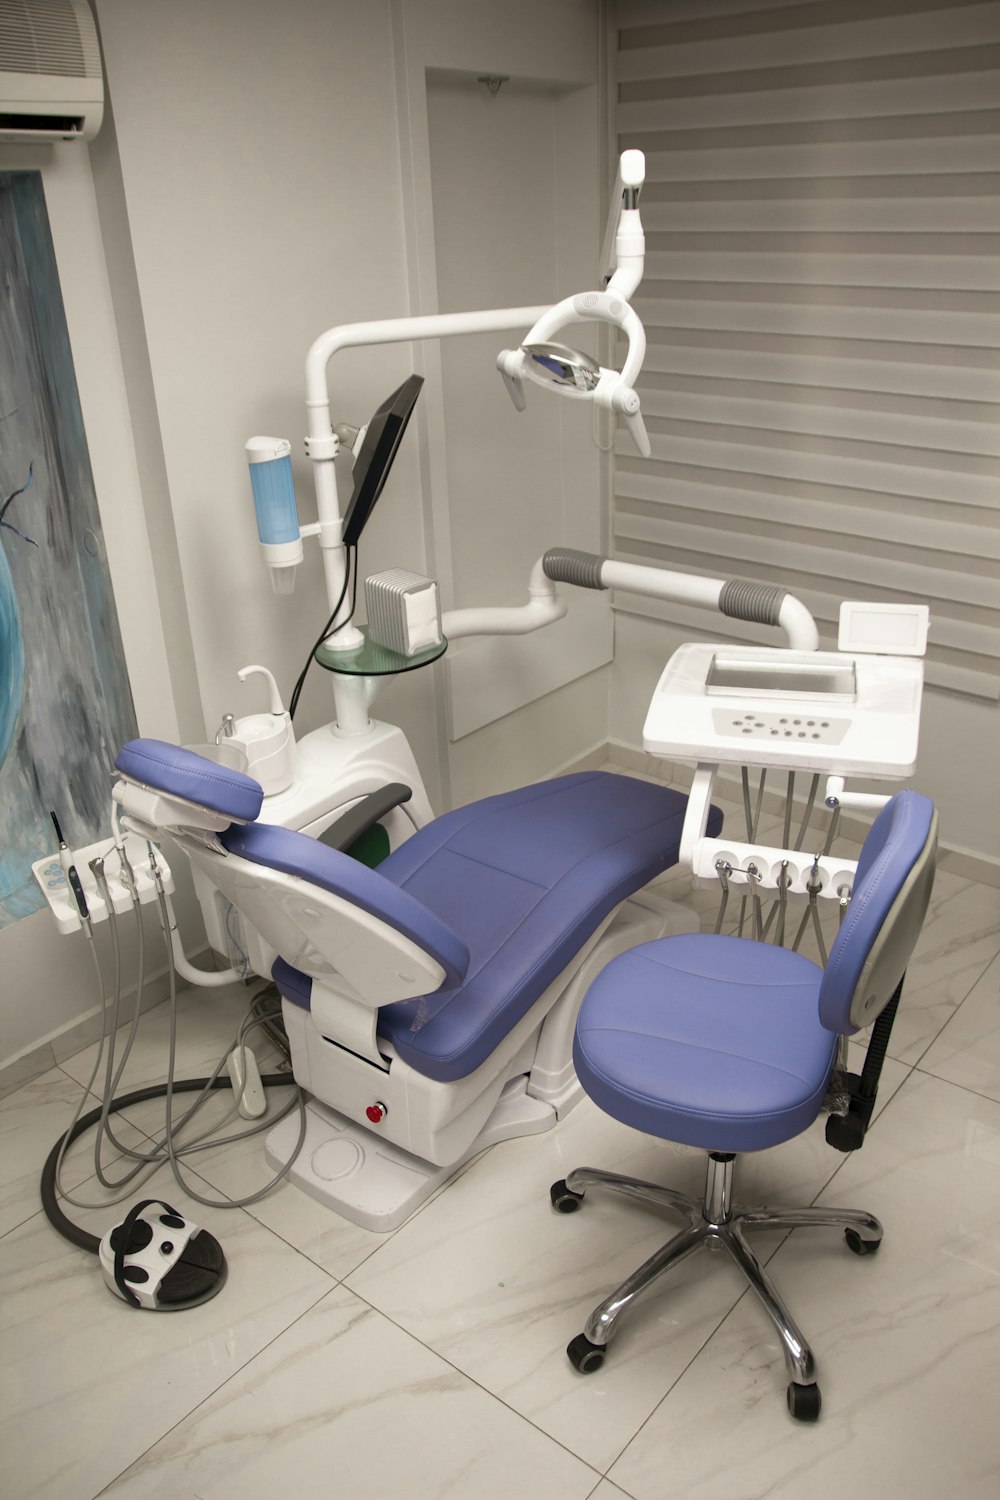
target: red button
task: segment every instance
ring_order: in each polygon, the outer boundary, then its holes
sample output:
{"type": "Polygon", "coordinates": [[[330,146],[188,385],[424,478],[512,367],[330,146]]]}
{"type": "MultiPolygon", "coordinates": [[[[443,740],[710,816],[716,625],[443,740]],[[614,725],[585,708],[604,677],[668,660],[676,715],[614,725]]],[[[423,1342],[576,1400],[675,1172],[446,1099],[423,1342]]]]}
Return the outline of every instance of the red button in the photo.
{"type": "Polygon", "coordinates": [[[386,1113],[385,1106],[378,1104],[374,1104],[367,1107],[365,1112],[368,1120],[372,1123],[377,1124],[381,1122],[386,1113]]]}

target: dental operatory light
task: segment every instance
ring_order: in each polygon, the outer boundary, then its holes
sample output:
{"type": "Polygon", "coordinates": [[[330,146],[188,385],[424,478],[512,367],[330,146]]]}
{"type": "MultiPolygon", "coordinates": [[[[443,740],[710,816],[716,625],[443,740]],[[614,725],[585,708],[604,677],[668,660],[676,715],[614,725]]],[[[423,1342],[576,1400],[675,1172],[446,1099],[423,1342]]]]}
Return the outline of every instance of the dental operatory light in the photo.
{"type": "Polygon", "coordinates": [[[569,386],[582,391],[593,391],[599,383],[601,375],[601,366],[590,356],[561,344],[551,342],[541,343],[525,343],[521,348],[531,357],[533,372],[537,378],[562,386],[569,386]]]}
{"type": "Polygon", "coordinates": [[[631,149],[621,156],[602,253],[601,272],[604,289],[568,297],[542,314],[518,349],[501,351],[496,362],[516,409],[525,409],[524,380],[530,380],[574,399],[591,400],[604,409],[622,416],[639,453],[648,458],[651,450],[634,385],[642,365],[646,345],[644,329],[629,301],[641,281],[644,262],[644,237],[637,203],[645,173],[644,153],[631,149]],[[621,329],[629,343],[622,371],[604,368],[590,356],[555,339],[568,324],[588,321],[605,322],[621,329]]]}

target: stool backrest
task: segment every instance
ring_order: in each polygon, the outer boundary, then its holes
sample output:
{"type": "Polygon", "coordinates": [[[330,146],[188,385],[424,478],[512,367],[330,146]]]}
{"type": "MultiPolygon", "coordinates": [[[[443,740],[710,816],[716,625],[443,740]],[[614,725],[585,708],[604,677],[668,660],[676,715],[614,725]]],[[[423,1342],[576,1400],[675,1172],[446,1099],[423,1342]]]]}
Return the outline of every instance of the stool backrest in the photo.
{"type": "Polygon", "coordinates": [[[933,804],[918,792],[904,791],[894,796],[878,815],[863,845],[848,911],[831,951],[820,988],[819,1011],[822,1024],[829,1030],[846,1036],[869,1024],[888,1003],[906,969],[926,914],[934,877],[937,843],[937,817],[933,804]]]}

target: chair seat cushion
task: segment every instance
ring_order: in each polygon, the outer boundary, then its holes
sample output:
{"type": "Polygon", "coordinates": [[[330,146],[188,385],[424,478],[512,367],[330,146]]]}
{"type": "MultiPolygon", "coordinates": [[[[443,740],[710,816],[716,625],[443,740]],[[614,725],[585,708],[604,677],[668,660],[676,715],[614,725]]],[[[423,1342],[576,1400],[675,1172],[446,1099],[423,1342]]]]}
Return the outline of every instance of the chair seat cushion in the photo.
{"type": "Polygon", "coordinates": [[[574,1047],[574,1063],[583,1088],[606,1113],[648,1134],[708,1150],[734,1152],[762,1149],[798,1135],[817,1116],[826,1093],[839,1039],[818,1021],[818,993],[823,972],[807,958],[787,950],[735,937],[695,934],[640,945],[612,961],[591,986],[581,1007],[574,1047]]]}
{"type": "MultiPolygon", "coordinates": [[[[561,972],[602,921],[621,901],[677,862],[686,797],[660,785],[596,771],[571,775],[476,802],[439,818],[418,831],[379,866],[379,874],[400,886],[463,938],[471,954],[465,981],[419,999],[387,1005],[379,1013],[378,1034],[420,1073],[445,1082],[467,1076],[484,1061],[561,972]]],[[[273,974],[286,998],[308,1004],[308,982],[280,963],[273,974]]],[[[718,831],[722,817],[713,809],[711,827],[718,831]]]]}

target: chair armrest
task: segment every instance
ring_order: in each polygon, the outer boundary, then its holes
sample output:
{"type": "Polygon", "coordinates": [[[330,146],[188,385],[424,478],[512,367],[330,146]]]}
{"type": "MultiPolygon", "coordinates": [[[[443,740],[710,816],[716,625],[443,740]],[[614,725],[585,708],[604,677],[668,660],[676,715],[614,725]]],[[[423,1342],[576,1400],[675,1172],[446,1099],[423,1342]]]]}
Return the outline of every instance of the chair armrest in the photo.
{"type": "Polygon", "coordinates": [[[351,809],[329,826],[321,836],[321,841],[328,847],[341,851],[345,850],[393,809],[412,798],[412,789],[402,783],[391,783],[367,795],[351,809]]]}

